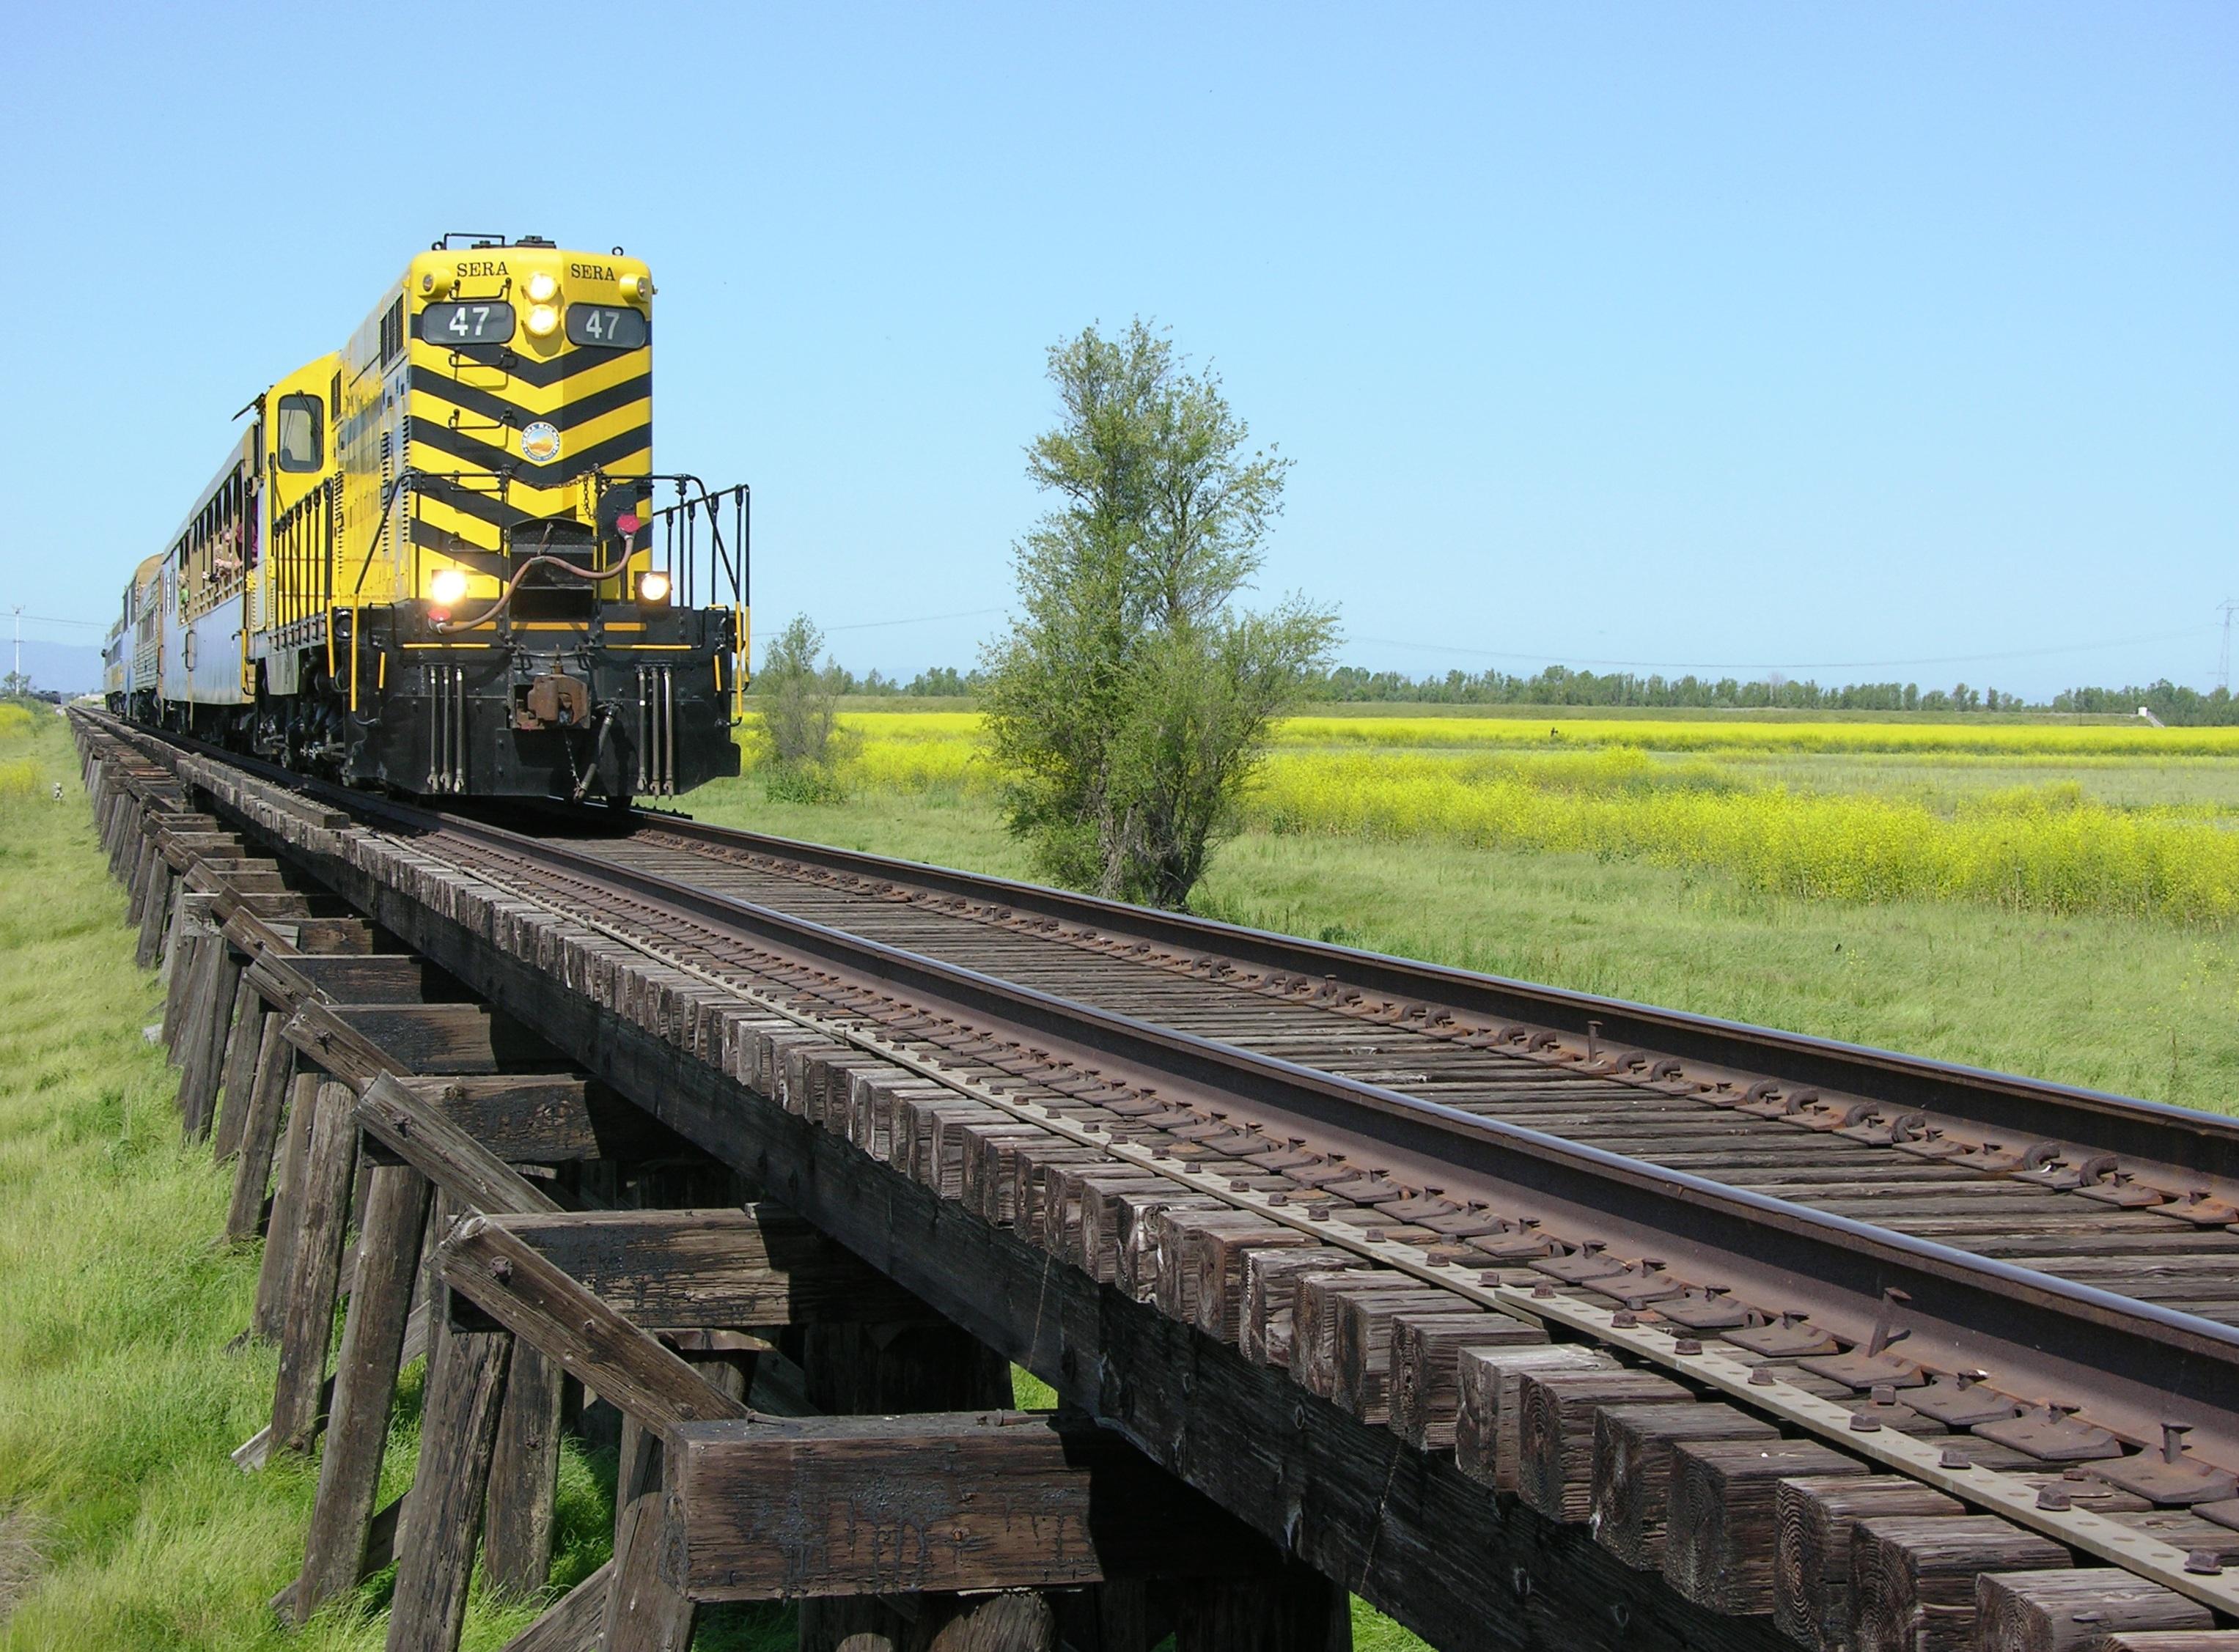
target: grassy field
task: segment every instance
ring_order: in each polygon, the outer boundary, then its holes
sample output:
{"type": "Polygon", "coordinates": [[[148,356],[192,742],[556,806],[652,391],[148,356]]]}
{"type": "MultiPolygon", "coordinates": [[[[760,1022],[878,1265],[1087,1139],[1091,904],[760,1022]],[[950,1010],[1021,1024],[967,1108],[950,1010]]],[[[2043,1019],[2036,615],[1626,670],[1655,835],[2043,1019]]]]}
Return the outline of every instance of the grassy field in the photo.
{"type": "MultiPolygon", "coordinates": [[[[1857,903],[1956,900],[2052,916],[2131,916],[2221,927],[2239,914],[2239,728],[2156,729],[2122,726],[1610,720],[1313,716],[1287,721],[1242,809],[1245,826],[1274,835],[1551,853],[1716,874],[1769,897],[1857,903]]],[[[860,793],[993,795],[1000,779],[982,752],[976,713],[850,713],[842,776],[860,793]]]]}

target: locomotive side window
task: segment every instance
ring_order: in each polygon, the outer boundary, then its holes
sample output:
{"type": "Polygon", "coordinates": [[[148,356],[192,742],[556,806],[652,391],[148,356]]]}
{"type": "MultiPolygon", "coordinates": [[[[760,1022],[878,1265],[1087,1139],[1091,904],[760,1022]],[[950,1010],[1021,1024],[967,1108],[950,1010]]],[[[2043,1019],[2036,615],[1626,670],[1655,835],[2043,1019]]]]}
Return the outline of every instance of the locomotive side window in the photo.
{"type": "Polygon", "coordinates": [[[311,472],[320,468],[322,460],[322,407],[316,395],[292,394],[281,397],[276,427],[276,461],[281,470],[290,472],[311,472]]]}
{"type": "Polygon", "coordinates": [[[430,304],[421,313],[419,335],[423,342],[455,345],[471,343],[505,343],[514,336],[515,312],[511,303],[494,301],[471,301],[430,304]]]}
{"type": "Polygon", "coordinates": [[[623,307],[573,303],[568,309],[566,321],[568,339],[575,344],[613,348],[636,348],[648,342],[648,327],[647,317],[637,309],[623,307]]]}

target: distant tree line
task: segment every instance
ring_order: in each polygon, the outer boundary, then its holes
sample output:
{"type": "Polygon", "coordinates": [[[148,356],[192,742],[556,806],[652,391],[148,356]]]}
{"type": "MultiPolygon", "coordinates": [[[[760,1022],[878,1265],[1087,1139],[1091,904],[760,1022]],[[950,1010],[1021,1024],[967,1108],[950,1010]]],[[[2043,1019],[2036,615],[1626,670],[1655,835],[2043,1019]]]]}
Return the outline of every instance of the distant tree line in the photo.
{"type": "Polygon", "coordinates": [[[829,666],[838,693],[848,695],[942,697],[963,697],[979,694],[985,687],[984,674],[977,669],[963,673],[950,667],[939,667],[922,671],[907,681],[885,675],[875,668],[861,678],[835,663],[829,666]]]}
{"type": "MultiPolygon", "coordinates": [[[[2033,712],[2134,715],[2142,705],[2170,726],[2239,725],[2239,700],[2221,687],[2206,693],[2160,680],[2143,687],[2071,688],[2043,702],[1996,689],[1957,683],[1949,689],[1890,681],[1824,687],[1810,680],[1642,676],[1626,673],[1598,673],[1555,666],[1525,677],[1493,670],[1474,674],[1457,670],[1414,679],[1397,672],[1339,667],[1307,685],[1306,698],[1339,702],[1607,707],[1684,709],[1778,709],[1877,712],[2033,712]]],[[[920,672],[906,682],[874,670],[861,677],[834,666],[839,693],[960,698],[980,694],[985,687],[984,673],[940,667],[920,672]]]]}

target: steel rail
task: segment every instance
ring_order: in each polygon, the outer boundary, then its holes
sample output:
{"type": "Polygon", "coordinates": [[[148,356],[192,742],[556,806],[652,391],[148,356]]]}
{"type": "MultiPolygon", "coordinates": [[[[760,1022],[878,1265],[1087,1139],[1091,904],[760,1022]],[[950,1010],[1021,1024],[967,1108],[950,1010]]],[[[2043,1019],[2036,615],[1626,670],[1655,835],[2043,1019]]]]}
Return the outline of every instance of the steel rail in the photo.
{"type": "MultiPolygon", "coordinates": [[[[1007,879],[713,825],[669,812],[636,810],[612,827],[634,822],[721,846],[1015,909],[1262,968],[1334,980],[1364,992],[1495,1019],[1532,1023],[1612,1047],[1636,1046],[1644,1053],[1751,1071],[1797,1088],[1844,1091],[1901,1111],[1937,1111],[2028,1138],[2061,1141],[2178,1168],[2200,1177],[2239,1182],[2239,1118],[1474,972],[1007,879]]],[[[555,819],[602,827],[575,812],[553,811],[555,819]]]]}

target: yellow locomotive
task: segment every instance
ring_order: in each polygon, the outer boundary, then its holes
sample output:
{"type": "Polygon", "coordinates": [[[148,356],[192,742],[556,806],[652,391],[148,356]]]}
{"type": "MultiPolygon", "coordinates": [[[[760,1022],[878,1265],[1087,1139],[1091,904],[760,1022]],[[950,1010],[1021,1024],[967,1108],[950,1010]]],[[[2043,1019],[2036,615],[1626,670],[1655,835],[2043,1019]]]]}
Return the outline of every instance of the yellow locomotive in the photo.
{"type": "Polygon", "coordinates": [[[448,236],[412,261],[342,349],[305,364],[253,399],[250,419],[169,546],[136,568],[106,649],[108,699],[116,713],[347,782],[426,794],[608,799],[671,794],[739,769],[731,733],[747,679],[749,494],[652,469],[651,280],[645,263],[621,254],[565,250],[541,239],[448,236]]]}

